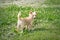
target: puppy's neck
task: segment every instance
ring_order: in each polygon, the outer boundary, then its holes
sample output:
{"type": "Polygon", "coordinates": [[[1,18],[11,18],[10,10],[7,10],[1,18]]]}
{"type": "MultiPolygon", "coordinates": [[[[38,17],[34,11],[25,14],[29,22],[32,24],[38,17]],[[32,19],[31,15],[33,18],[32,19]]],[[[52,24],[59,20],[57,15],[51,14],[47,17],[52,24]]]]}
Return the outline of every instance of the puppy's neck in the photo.
{"type": "Polygon", "coordinates": [[[29,18],[33,19],[33,15],[29,15],[29,18]]]}

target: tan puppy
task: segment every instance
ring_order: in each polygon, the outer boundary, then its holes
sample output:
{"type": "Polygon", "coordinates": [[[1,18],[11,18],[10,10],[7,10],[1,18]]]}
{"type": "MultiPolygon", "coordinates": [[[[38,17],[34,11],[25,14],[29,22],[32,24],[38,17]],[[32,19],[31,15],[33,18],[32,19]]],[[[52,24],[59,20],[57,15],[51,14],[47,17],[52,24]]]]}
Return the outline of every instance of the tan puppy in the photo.
{"type": "Polygon", "coordinates": [[[21,17],[21,12],[18,13],[18,18],[17,27],[17,31],[20,30],[21,30],[21,34],[22,33],[24,28],[25,28],[25,25],[28,27],[26,28],[30,30],[32,26],[32,22],[33,20],[36,16],[36,12],[29,12],[29,16],[25,18],[21,18],[20,15],[21,17]]]}

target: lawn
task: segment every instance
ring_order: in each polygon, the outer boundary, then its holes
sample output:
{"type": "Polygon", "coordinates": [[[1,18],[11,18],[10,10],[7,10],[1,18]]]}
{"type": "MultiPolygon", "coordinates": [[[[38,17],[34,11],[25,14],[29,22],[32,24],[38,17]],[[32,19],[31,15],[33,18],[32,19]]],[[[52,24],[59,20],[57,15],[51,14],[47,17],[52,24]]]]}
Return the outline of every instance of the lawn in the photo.
{"type": "Polygon", "coordinates": [[[44,7],[40,8],[42,7],[36,8],[29,7],[21,6],[19,7],[15,5],[11,5],[7,7],[0,7],[0,40],[60,40],[60,8],[58,7],[53,7],[55,8],[51,7],[43,8],[44,7]],[[24,31],[21,35],[20,33],[15,31],[17,22],[17,15],[20,10],[22,13],[21,17],[27,17],[30,10],[31,11],[36,11],[37,13],[37,15],[35,19],[34,18],[33,26],[34,30],[29,31],[25,30],[24,31]]]}

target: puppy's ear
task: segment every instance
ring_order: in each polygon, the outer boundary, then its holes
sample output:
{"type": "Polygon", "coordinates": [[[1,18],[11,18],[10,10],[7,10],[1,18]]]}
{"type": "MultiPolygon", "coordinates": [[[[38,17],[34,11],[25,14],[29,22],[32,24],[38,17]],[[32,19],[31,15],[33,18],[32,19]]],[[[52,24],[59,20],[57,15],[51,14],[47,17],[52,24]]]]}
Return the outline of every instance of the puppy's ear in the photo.
{"type": "Polygon", "coordinates": [[[30,11],[29,14],[32,14],[32,11],[30,11]]]}

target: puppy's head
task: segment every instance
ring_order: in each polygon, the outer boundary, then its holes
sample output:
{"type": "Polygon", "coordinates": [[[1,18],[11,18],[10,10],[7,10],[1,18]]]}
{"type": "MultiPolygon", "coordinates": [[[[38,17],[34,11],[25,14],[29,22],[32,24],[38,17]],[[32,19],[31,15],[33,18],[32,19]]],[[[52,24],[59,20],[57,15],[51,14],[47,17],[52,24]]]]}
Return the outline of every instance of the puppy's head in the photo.
{"type": "Polygon", "coordinates": [[[31,14],[33,14],[33,18],[37,17],[36,16],[36,12],[35,11],[31,14]]]}
{"type": "Polygon", "coordinates": [[[36,12],[34,11],[35,12],[30,11],[29,14],[30,17],[31,15],[34,19],[36,16],[36,12]]]}

